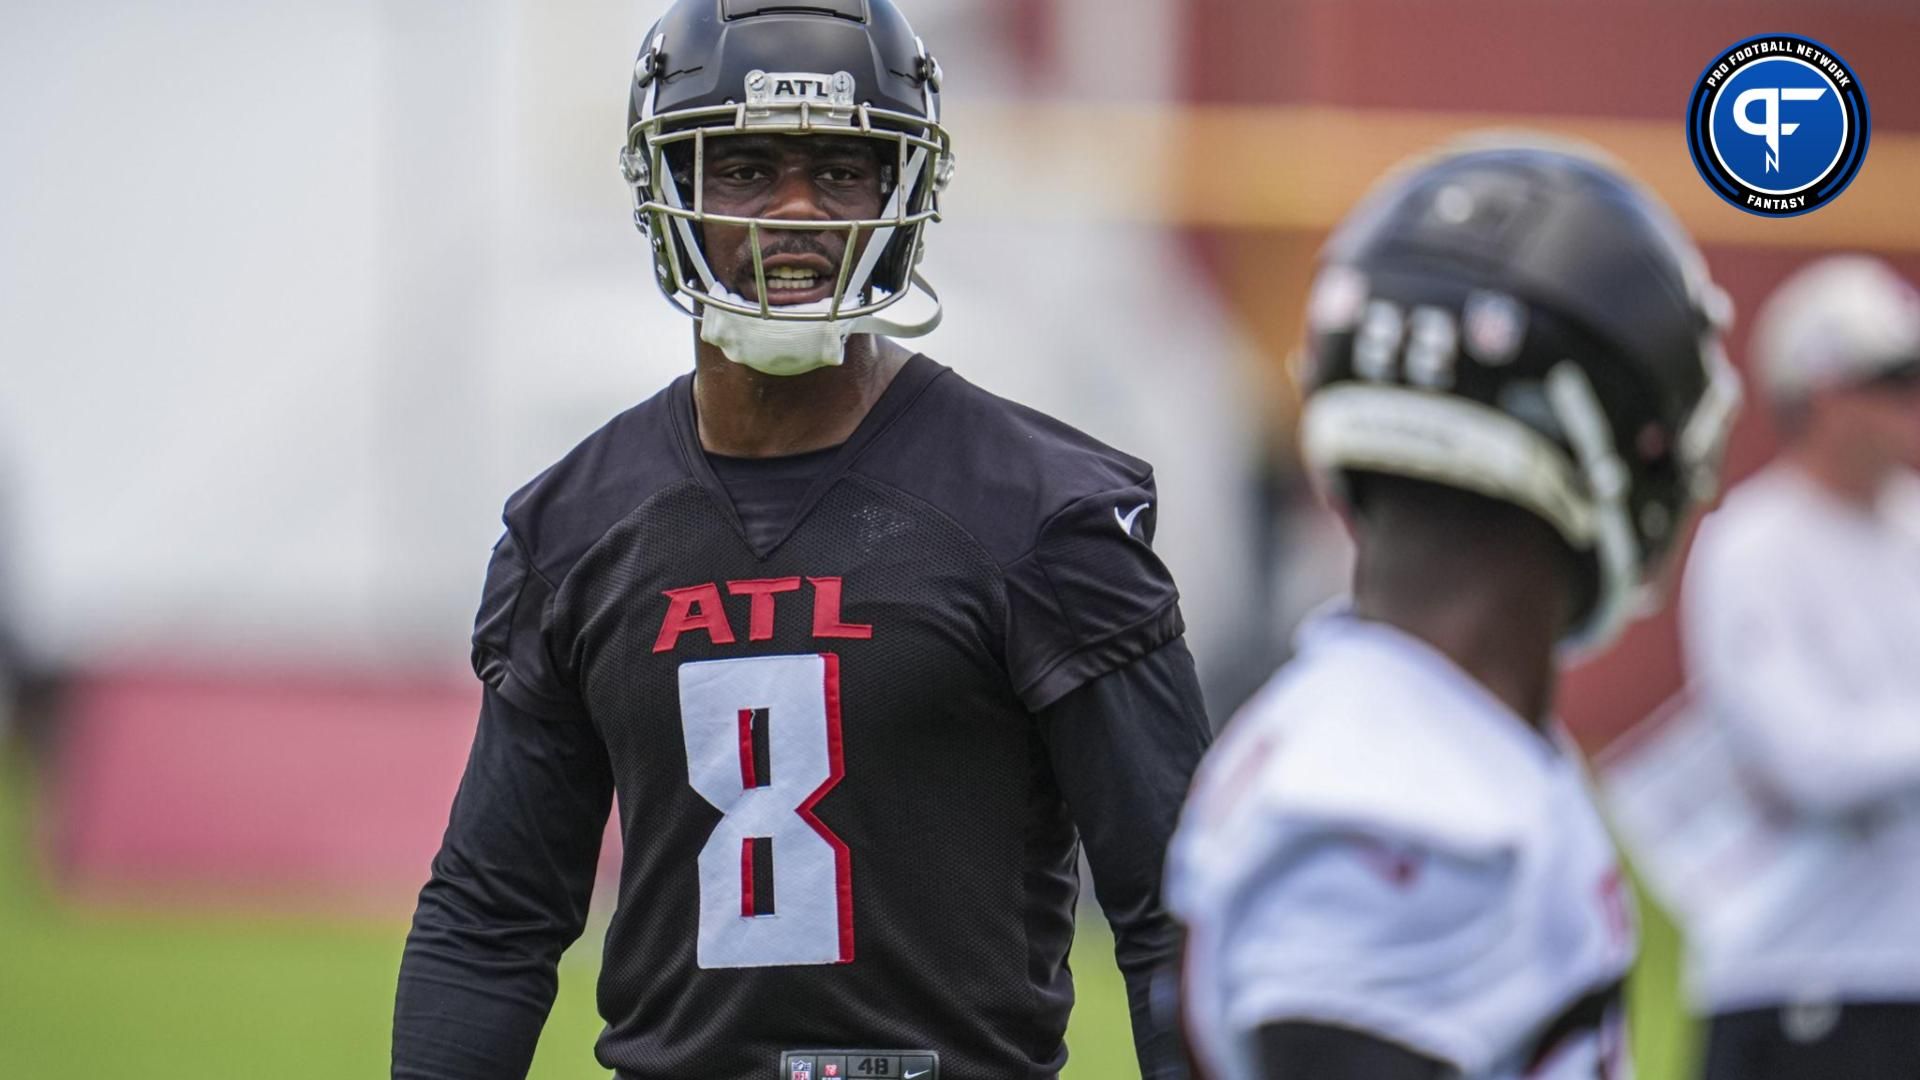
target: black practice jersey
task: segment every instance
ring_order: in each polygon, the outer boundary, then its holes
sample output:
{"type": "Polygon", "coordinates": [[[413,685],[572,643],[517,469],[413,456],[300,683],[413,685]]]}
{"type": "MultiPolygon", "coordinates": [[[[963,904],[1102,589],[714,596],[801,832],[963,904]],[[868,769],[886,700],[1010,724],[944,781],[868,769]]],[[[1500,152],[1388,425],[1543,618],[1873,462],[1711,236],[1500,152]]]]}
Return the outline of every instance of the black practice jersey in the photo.
{"type": "MultiPolygon", "coordinates": [[[[526,943],[467,929],[555,906],[535,894],[559,892],[576,935],[596,836],[514,845],[542,819],[589,821],[613,790],[624,857],[599,992],[602,1062],[629,1080],[789,1078],[783,1051],[860,1046],[937,1052],[942,1080],[1051,1078],[1063,1064],[1079,834],[1087,834],[1102,900],[1134,951],[1121,957],[1134,985],[1175,945],[1157,896],[1161,852],[1206,733],[1172,580],[1151,548],[1156,499],[1149,467],[1038,413],[987,394],[925,357],[914,357],[817,476],[782,528],[746,530],[697,439],[689,375],[613,421],[509,501],[475,633],[474,658],[490,707],[409,945],[395,1032],[398,1076],[410,1027],[435,1010],[434,994],[546,964],[559,952],[526,914],[526,943]],[[1106,714],[1062,717],[1063,700],[1113,672],[1159,664],[1171,689],[1096,696],[1106,714]],[[531,790],[511,769],[546,778],[545,795],[531,790]]],[[[476,996],[466,1022],[480,1027],[489,1007],[476,996]]]]}

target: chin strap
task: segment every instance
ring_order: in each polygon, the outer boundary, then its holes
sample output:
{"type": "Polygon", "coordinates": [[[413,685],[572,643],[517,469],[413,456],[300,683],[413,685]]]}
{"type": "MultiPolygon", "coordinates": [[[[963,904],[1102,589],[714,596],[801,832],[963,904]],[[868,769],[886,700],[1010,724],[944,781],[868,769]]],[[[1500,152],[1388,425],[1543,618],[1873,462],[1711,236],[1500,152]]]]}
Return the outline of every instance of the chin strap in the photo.
{"type": "Polygon", "coordinates": [[[915,338],[927,335],[939,326],[944,316],[944,309],[937,292],[915,269],[910,275],[907,296],[903,296],[897,304],[888,308],[884,312],[858,318],[850,321],[851,333],[873,334],[894,338],[915,338]],[[909,322],[897,321],[889,316],[894,309],[916,303],[912,294],[916,289],[931,301],[932,307],[920,320],[909,322]]]}

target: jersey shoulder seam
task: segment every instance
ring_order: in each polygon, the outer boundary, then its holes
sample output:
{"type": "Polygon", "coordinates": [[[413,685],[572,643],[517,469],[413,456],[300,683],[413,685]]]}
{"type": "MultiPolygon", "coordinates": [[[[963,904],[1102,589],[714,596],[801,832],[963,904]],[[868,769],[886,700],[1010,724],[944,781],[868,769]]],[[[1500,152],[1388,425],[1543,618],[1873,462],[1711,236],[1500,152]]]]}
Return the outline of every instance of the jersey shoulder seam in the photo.
{"type": "Polygon", "coordinates": [[[566,571],[557,584],[543,574],[542,578],[553,589],[556,599],[560,592],[571,581],[579,566],[600,550],[621,525],[631,520],[653,502],[668,494],[676,492],[689,486],[699,486],[698,478],[685,476],[673,482],[650,492],[614,519],[575,557],[568,563],[566,571]]]}
{"type": "MultiPolygon", "coordinates": [[[[674,423],[670,396],[678,391],[685,377],[677,378],[648,398],[616,414],[509,496],[501,518],[520,547],[529,569],[556,592],[570,575],[572,568],[603,541],[604,537],[646,502],[696,475],[677,438],[667,437],[679,475],[665,483],[634,495],[624,508],[611,516],[606,526],[579,545],[578,552],[564,563],[565,569],[556,576],[542,569],[541,553],[529,540],[528,525],[534,525],[550,517],[556,488],[578,487],[591,494],[595,480],[608,472],[603,462],[582,460],[596,458],[611,442],[623,438],[640,438],[674,423]]],[[[567,547],[562,540],[551,546],[567,547]]]]}

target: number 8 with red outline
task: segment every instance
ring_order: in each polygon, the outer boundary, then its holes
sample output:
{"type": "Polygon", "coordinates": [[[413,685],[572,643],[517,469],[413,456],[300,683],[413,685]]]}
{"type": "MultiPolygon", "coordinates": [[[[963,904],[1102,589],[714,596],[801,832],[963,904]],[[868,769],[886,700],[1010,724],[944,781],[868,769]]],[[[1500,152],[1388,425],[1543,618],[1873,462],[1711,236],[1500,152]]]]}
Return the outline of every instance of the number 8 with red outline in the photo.
{"type": "Polygon", "coordinates": [[[680,705],[691,787],[723,814],[698,857],[700,897],[698,964],[704,969],[849,963],[854,956],[850,849],[813,812],[844,776],[838,655],[821,653],[683,663],[679,670],[680,705]]]}

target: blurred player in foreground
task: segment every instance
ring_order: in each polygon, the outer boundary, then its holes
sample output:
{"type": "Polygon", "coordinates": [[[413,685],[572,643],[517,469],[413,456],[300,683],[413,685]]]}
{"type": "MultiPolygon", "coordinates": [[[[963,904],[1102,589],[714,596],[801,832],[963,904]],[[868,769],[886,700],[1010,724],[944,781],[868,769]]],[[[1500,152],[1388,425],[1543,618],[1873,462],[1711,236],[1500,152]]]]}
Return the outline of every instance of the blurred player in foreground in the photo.
{"type": "Polygon", "coordinates": [[[1605,165],[1566,150],[1475,143],[1394,174],[1333,235],[1309,304],[1303,453],[1348,514],[1358,553],[1350,607],[1308,624],[1297,656],[1237,717],[1202,770],[1173,845],[1169,900],[1188,925],[1184,1012],[1197,1060],[1215,1079],[1410,1080],[1627,1076],[1620,987],[1636,951],[1630,900],[1579,760],[1551,720],[1558,659],[1565,648],[1602,645],[1637,611],[1690,510],[1716,489],[1718,455],[1739,390],[1718,345],[1725,304],[1694,248],[1653,199],[1605,165]]]}
{"type": "Polygon", "coordinates": [[[1920,462],[1920,295],[1886,265],[1865,257],[1836,257],[1807,266],[1776,291],[1754,325],[1755,370],[1786,441],[1780,459],[1737,488],[1704,524],[1690,561],[1683,615],[1694,705],[1717,728],[1742,784],[1728,796],[1746,802],[1752,853],[1768,851],[1768,871],[1703,898],[1690,930],[1691,988],[1697,1006],[1712,1016],[1705,1076],[1719,1080],[1920,1078],[1920,482],[1910,468],[1920,462]]]}
{"type": "Polygon", "coordinates": [[[583,928],[603,826],[615,791],[624,861],[599,984],[599,1060],[622,1080],[888,1078],[923,1080],[1050,1079],[1065,1063],[1079,847],[1084,840],[1131,995],[1142,1062],[1155,1056],[1146,981],[1178,948],[1158,891],[1166,843],[1209,732],[1172,579],[1151,549],[1156,495],[1149,465],[985,391],[890,340],[931,331],[940,306],[915,269],[953,159],[939,115],[940,67],[889,0],[680,0],[647,37],[632,87],[624,168],[663,292],[695,319],[693,371],[606,426],[508,502],[473,642],[485,694],[472,756],[406,946],[394,1023],[394,1076],[407,1078],[523,1078],[555,991],[555,962],[583,928]]]}

